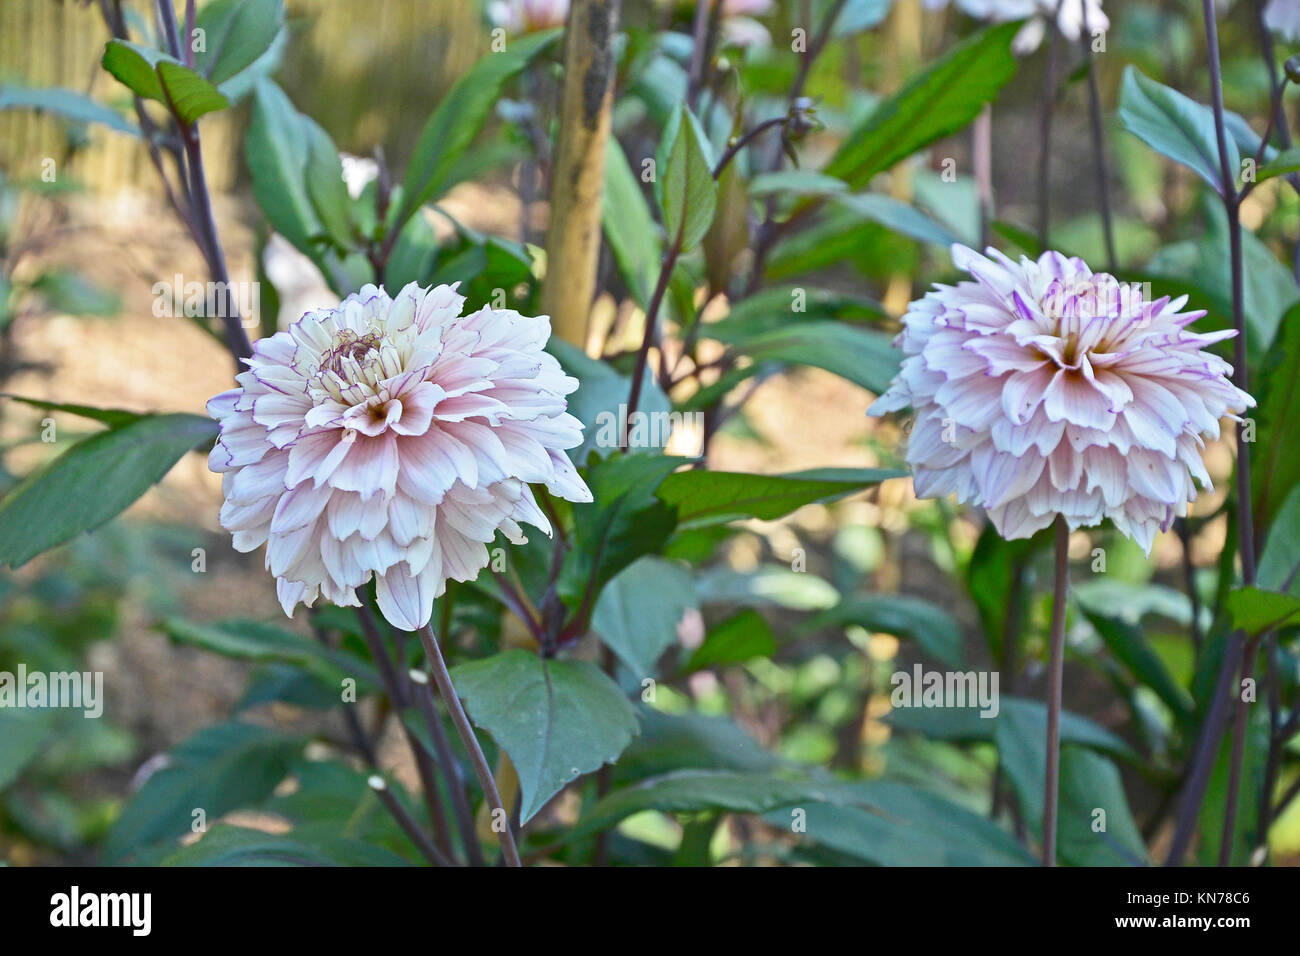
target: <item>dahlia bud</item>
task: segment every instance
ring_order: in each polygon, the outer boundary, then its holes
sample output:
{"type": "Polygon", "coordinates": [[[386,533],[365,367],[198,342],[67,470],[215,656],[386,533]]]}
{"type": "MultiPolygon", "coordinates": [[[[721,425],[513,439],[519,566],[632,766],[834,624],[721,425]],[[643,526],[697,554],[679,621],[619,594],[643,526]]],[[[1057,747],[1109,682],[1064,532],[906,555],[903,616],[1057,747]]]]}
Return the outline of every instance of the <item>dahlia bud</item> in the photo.
{"type": "Polygon", "coordinates": [[[1300,84],[1300,56],[1292,56],[1285,61],[1284,66],[1285,74],[1289,81],[1300,84]]]}

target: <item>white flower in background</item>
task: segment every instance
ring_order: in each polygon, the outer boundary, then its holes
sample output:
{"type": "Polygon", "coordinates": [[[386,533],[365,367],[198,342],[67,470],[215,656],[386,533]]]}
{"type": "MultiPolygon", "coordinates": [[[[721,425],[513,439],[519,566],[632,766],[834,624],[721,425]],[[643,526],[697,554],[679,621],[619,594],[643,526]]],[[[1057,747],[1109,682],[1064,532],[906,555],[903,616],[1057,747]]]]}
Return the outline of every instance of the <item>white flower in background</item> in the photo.
{"type": "Polygon", "coordinates": [[[1097,525],[1106,517],[1149,552],[1154,537],[1197,496],[1196,482],[1211,487],[1201,456],[1205,438],[1218,439],[1219,421],[1256,404],[1229,381],[1230,365],[1202,348],[1235,335],[1232,330],[1193,335],[1184,328],[1205,312],[1179,313],[1187,299],[1144,301],[1140,288],[1091,272],[1083,261],[1053,252],[1017,263],[990,248],[988,258],[962,246],[953,246],[954,263],[976,280],[936,288],[910,305],[896,343],[906,353],[897,379],[868,411],[875,416],[909,407],[916,413],[906,452],[918,498],[956,494],[957,500],[983,506],[1004,539],[1028,537],[1063,514],[1071,528],[1097,525]]]}
{"type": "Polygon", "coordinates": [[[1300,0],[1269,0],[1264,10],[1263,16],[1265,25],[1269,30],[1278,34],[1287,41],[1292,43],[1300,42],[1300,0]]]}
{"type": "Polygon", "coordinates": [[[563,451],[582,442],[582,424],[566,412],[565,396],[579,386],[542,347],[550,336],[549,320],[486,308],[462,317],[464,298],[448,285],[425,290],[411,283],[394,298],[370,284],[335,308],[309,312],[284,332],[259,340],[237,387],[210,400],[208,413],[220,421],[220,436],[209,457],[210,469],[223,474],[222,526],[233,533],[235,549],[247,553],[267,543],[266,565],[277,579],[278,598],[289,616],[300,601],[310,606],[319,595],[340,606],[358,606],[357,589],[375,577],[379,609],[393,626],[410,631],[424,625],[447,580],[471,581],[489,561],[488,546],[499,529],[514,543],[524,542],[518,522],[528,522],[550,534],[549,523],[536,504],[528,483],[538,483],[572,501],[591,501],[589,491],[563,451]]]}
{"type": "Polygon", "coordinates": [[[569,0],[493,0],[487,7],[488,17],[495,26],[504,28],[510,34],[526,34],[565,25],[569,9],[569,0]]]}
{"type": "MultiPolygon", "coordinates": [[[[958,8],[973,18],[994,22],[1003,22],[1029,18],[1013,42],[1015,53],[1023,55],[1033,52],[1041,44],[1045,31],[1045,17],[1055,17],[1059,31],[1069,41],[1076,42],[1083,36],[1109,30],[1109,21],[1102,9],[1100,0],[1055,0],[954,0],[958,8]]],[[[948,5],[951,0],[924,0],[928,9],[940,9],[948,5]]]]}

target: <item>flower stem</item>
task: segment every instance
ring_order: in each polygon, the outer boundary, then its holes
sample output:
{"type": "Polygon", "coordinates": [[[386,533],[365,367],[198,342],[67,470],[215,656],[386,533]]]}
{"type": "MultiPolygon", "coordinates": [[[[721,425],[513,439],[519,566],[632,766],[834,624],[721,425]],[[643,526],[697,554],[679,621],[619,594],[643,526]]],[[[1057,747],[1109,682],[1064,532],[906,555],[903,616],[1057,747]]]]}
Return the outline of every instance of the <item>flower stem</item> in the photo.
{"type": "Polygon", "coordinates": [[[430,863],[436,866],[450,866],[455,865],[435,847],[396,797],[388,788],[380,774],[370,776],[368,784],[399,825],[430,863]]]}
{"type": "Polygon", "coordinates": [[[443,769],[447,782],[454,814],[470,863],[475,866],[481,866],[485,864],[467,797],[461,767],[451,750],[438,714],[432,692],[428,684],[428,677],[423,670],[412,669],[409,673],[414,696],[425,720],[438,762],[443,769]]]}
{"type": "MultiPolygon", "coordinates": [[[[438,788],[433,758],[425,746],[400,717],[398,724],[413,754],[437,846],[444,855],[450,857],[452,853],[448,825],[438,788]]],[[[356,609],[364,637],[391,701],[401,710],[411,703],[411,688],[394,664],[368,604],[363,602],[356,609]]],[[[444,767],[444,773],[452,780],[452,771],[444,767]]]]}
{"type": "Polygon", "coordinates": [[[418,632],[425,650],[432,675],[473,766],[490,808],[506,813],[506,823],[500,834],[502,852],[508,866],[520,868],[521,864],[508,815],[491,771],[455,689],[436,638],[430,626],[425,624],[418,632]]]}
{"type": "Polygon", "coordinates": [[[1090,123],[1098,181],[1098,196],[1103,228],[1103,234],[1107,257],[1107,268],[1113,274],[1118,268],[1109,190],[1109,173],[1106,155],[1099,86],[1094,58],[1088,47],[1090,32],[1086,27],[1087,7],[1086,1],[1083,6],[1085,21],[1083,34],[1081,38],[1088,61],[1087,72],[1090,123]]]}
{"type": "Polygon", "coordinates": [[[1050,213],[1050,171],[1051,133],[1056,91],[1056,74],[1061,42],[1061,38],[1055,15],[1048,18],[1047,28],[1051,36],[1045,70],[1046,74],[1040,110],[1039,125],[1040,147],[1038,169],[1038,239],[1043,252],[1048,248],[1050,213]]]}
{"type": "Polygon", "coordinates": [[[987,102],[975,119],[972,129],[972,162],[977,194],[980,226],[980,248],[985,250],[991,243],[991,230],[990,226],[993,215],[992,146],[992,107],[987,102]]]}
{"type": "MultiPolygon", "coordinates": [[[[1244,677],[1253,671],[1254,641],[1248,646],[1244,632],[1235,630],[1227,639],[1220,670],[1193,759],[1166,865],[1179,865],[1191,842],[1208,779],[1227,721],[1230,700],[1239,696],[1230,693],[1234,674],[1240,666],[1244,677]]],[[[1220,175],[1219,188],[1228,222],[1232,284],[1232,319],[1237,334],[1233,341],[1233,384],[1247,391],[1246,338],[1243,303],[1243,269],[1239,195],[1229,159],[1214,0],[1203,0],[1212,108],[1219,155],[1220,175]]],[[[1249,444],[1244,439],[1244,429],[1237,428],[1236,507],[1238,546],[1244,584],[1253,584],[1255,577],[1255,552],[1251,495],[1249,444]]],[[[1219,856],[1223,857],[1226,844],[1229,857],[1240,778],[1241,751],[1244,746],[1244,725],[1241,734],[1235,731],[1225,807],[1226,811],[1219,856]]],[[[1240,724],[1245,725],[1245,702],[1238,701],[1235,710],[1240,724]]]]}
{"type": "Polygon", "coordinates": [[[1056,866],[1060,747],[1060,719],[1062,699],[1066,606],[1069,586],[1068,565],[1068,527],[1064,518],[1058,515],[1055,521],[1055,568],[1048,678],[1046,776],[1044,799],[1043,845],[1043,865],[1056,866]]]}

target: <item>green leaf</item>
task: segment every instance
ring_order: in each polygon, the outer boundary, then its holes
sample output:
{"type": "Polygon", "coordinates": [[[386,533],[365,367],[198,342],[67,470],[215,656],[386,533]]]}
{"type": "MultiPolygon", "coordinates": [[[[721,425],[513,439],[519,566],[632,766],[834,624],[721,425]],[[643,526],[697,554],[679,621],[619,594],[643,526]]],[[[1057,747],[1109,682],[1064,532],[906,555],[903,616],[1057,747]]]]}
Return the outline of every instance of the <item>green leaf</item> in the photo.
{"type": "MultiPolygon", "coordinates": [[[[584,424],[584,443],[568,452],[575,463],[585,463],[593,451],[602,456],[609,455],[619,445],[620,406],[626,406],[630,391],[631,376],[622,374],[609,363],[590,357],[581,349],[552,335],[545,349],[555,355],[566,372],[580,382],[578,390],[568,396],[568,411],[584,424]]],[[[648,367],[644,374],[639,410],[650,416],[669,412],[671,404],[648,367]]],[[[632,446],[629,452],[642,452],[647,450],[632,446]]]]}
{"type": "Polygon", "coordinates": [[[559,594],[569,606],[592,605],[607,581],[638,558],[661,550],[675,527],[675,516],[672,508],[654,497],[654,493],[667,474],[681,464],[681,459],[646,454],[642,455],[619,455],[593,462],[585,477],[595,501],[573,506],[574,528],[571,547],[565,558],[558,581],[559,594]]]}
{"type": "Polygon", "coordinates": [[[681,564],[656,557],[645,557],[636,561],[610,580],[597,599],[592,619],[592,627],[638,679],[655,675],[658,658],[677,640],[677,626],[686,610],[697,606],[691,574],[681,564]]]}
{"type": "Polygon", "coordinates": [[[195,20],[195,28],[205,30],[205,50],[195,54],[195,68],[213,84],[219,86],[256,63],[272,46],[284,25],[283,0],[215,0],[203,6],[195,20]]]}
{"type": "Polygon", "coordinates": [[[720,320],[705,323],[700,330],[702,336],[726,343],[742,343],[761,334],[778,330],[795,323],[816,320],[835,320],[852,323],[883,319],[888,317],[880,303],[866,297],[829,290],[797,285],[787,285],[764,289],[733,304],[728,314],[720,320]]]}
{"type": "Polygon", "coordinates": [[[904,477],[906,473],[880,469],[825,469],[781,475],[763,475],[695,469],[675,473],[664,479],[656,494],[660,500],[676,508],[679,528],[691,528],[750,518],[773,520],[784,516],[806,504],[834,499],[873,487],[886,479],[904,477]]]}
{"type": "Polygon", "coordinates": [[[261,866],[283,867],[288,866],[376,866],[387,867],[408,865],[407,861],[387,850],[348,837],[322,836],[311,841],[303,839],[308,828],[299,827],[287,835],[271,834],[261,830],[223,824],[214,827],[195,843],[181,848],[163,860],[161,866],[261,866]]]}
{"type": "Polygon", "coordinates": [[[1252,586],[1234,588],[1227,596],[1226,607],[1234,628],[1243,629],[1249,636],[1255,636],[1274,629],[1300,623],[1300,597],[1266,590],[1252,586]]]}
{"type": "Polygon", "coordinates": [[[51,114],[76,123],[98,123],[118,131],[139,136],[139,129],[116,111],[74,90],[52,87],[29,88],[12,84],[0,85],[0,110],[11,109],[30,109],[43,114],[51,114]]]}
{"type": "Polygon", "coordinates": [[[1011,50],[1011,41],[1020,28],[1019,21],[990,27],[960,43],[873,111],[851,134],[824,170],[826,174],[846,181],[853,190],[865,189],[872,177],[938,139],[963,129],[1016,73],[1017,61],[1011,50]]]}
{"type": "MultiPolygon", "coordinates": [[[[1144,863],[1147,852],[1129,809],[1117,770],[1111,761],[1088,749],[1066,744],[1063,714],[1058,829],[1058,857],[1076,865],[1120,865],[1144,863]],[[1093,832],[1093,823],[1102,819],[1094,815],[1097,809],[1105,811],[1105,831],[1093,832]]],[[[1041,835],[1043,820],[1043,798],[1046,770],[1046,707],[1029,707],[1027,702],[1005,703],[997,721],[997,740],[1000,762],[1032,831],[1041,835]]]]}
{"type": "Polygon", "coordinates": [[[483,125],[500,98],[503,87],[533,59],[557,40],[562,31],[555,29],[512,39],[504,52],[490,53],[481,59],[454,85],[427,121],[410,160],[403,182],[403,203],[396,222],[402,224],[423,204],[439,195],[453,169],[483,125]]]}
{"type": "Polygon", "coordinates": [[[363,661],[346,651],[335,649],[278,627],[254,620],[234,618],[207,624],[200,624],[179,618],[168,618],[161,623],[161,629],[176,641],[196,646],[225,657],[255,661],[276,661],[294,663],[334,687],[337,704],[341,698],[341,681],[345,678],[356,678],[358,683],[372,687],[381,686],[376,672],[363,661]]]}
{"type": "Polygon", "coordinates": [[[561,788],[581,775],[616,760],[639,729],[634,709],[611,679],[589,663],[564,660],[545,660],[530,652],[516,649],[482,660],[459,665],[452,672],[453,681],[475,723],[489,732],[510,758],[518,774],[522,793],[521,821],[526,824],[561,788]]]}
{"type": "Polygon", "coordinates": [[[1293,147],[1280,153],[1271,161],[1263,164],[1256,170],[1256,179],[1260,182],[1281,175],[1285,175],[1300,171],[1300,147],[1293,147]]]}
{"type": "MultiPolygon", "coordinates": [[[[1222,189],[1219,155],[1213,113],[1209,108],[1149,78],[1131,65],[1126,67],[1120,93],[1119,118],[1124,126],[1154,149],[1193,170],[1218,192],[1222,189]]],[[[1230,137],[1227,142],[1229,170],[1235,174],[1241,165],[1236,142],[1230,137]]]]}
{"type": "Polygon", "coordinates": [[[229,101],[214,85],[192,70],[180,64],[163,59],[159,61],[155,68],[166,96],[165,101],[178,118],[185,124],[192,124],[202,115],[229,107],[229,101]]]}
{"type": "Polygon", "coordinates": [[[1043,548],[1051,535],[1046,529],[1032,538],[1007,541],[1000,537],[991,524],[986,524],[965,569],[964,581],[980,616],[991,652],[997,660],[1005,659],[1003,643],[1009,617],[1023,621],[1028,599],[1028,589],[1024,584],[1025,565],[1034,551],[1043,548]],[[1020,584],[1015,583],[1019,574],[1020,584]]]}
{"type": "Polygon", "coordinates": [[[607,147],[602,222],[605,236],[618,267],[636,302],[644,309],[647,305],[661,266],[662,253],[659,238],[659,228],[651,214],[639,179],[629,164],[616,138],[611,136],[607,147]]]}
{"type": "Polygon", "coordinates": [[[885,194],[875,193],[839,196],[835,200],[838,204],[860,216],[910,238],[947,248],[962,240],[945,226],[915,207],[885,194]]]}
{"type": "Polygon", "coordinates": [[[702,669],[744,663],[752,659],[771,657],[777,647],[776,638],[766,618],[753,608],[747,608],[728,618],[710,630],[701,644],[692,654],[682,670],[688,674],[702,669]]]}
{"type": "Polygon", "coordinates": [[[743,339],[733,345],[736,350],[759,361],[779,361],[783,363],[817,367],[841,376],[876,394],[882,394],[896,375],[901,360],[888,335],[874,330],[862,329],[837,322],[815,320],[798,323],[743,339]]]}
{"type": "Polygon", "coordinates": [[[245,141],[246,158],[252,175],[254,196],[271,226],[316,263],[333,286],[338,262],[323,249],[321,241],[331,232],[347,243],[347,224],[341,221],[338,204],[345,199],[331,179],[337,154],[324,131],[313,120],[298,112],[281,89],[271,80],[262,80],[255,85],[252,119],[245,141]],[[327,229],[317,202],[324,204],[331,228],[327,229]]]}
{"type": "Polygon", "coordinates": [[[163,59],[172,59],[158,50],[128,41],[113,39],[108,42],[101,63],[107,71],[140,97],[165,103],[165,97],[161,80],[154,66],[163,59]]]}
{"type": "Polygon", "coordinates": [[[1300,486],[1293,486],[1286,499],[1269,524],[1264,547],[1261,554],[1257,571],[1257,584],[1264,589],[1300,596],[1300,486]]]}
{"type": "Polygon", "coordinates": [[[742,772],[726,770],[687,769],[648,779],[634,786],[621,789],[596,802],[564,837],[566,842],[606,830],[632,815],[649,810],[671,813],[694,813],[716,811],[756,814],[797,803],[819,803],[834,802],[840,798],[834,783],[805,776],[779,776],[771,772],[742,772]]]}
{"type": "MultiPolygon", "coordinates": [[[[1232,834],[1229,866],[1238,867],[1248,865],[1255,849],[1264,842],[1257,830],[1259,800],[1269,748],[1269,721],[1266,707],[1252,705],[1248,710],[1248,722],[1244,739],[1237,808],[1232,834]]],[[[1225,821],[1229,777],[1231,772],[1232,733],[1225,733],[1221,742],[1198,819],[1199,837],[1197,855],[1202,866],[1216,866],[1225,821]]]]}
{"type": "Polygon", "coordinates": [[[800,611],[822,611],[834,606],[840,599],[840,594],[833,585],[815,574],[805,571],[796,571],[783,564],[768,564],[751,571],[737,571],[725,566],[708,568],[697,573],[697,591],[705,603],[721,602],[749,606],[771,606],[800,611]]]}
{"type": "Polygon", "coordinates": [[[411,218],[403,229],[385,266],[385,286],[390,289],[399,290],[413,280],[423,287],[430,284],[428,280],[438,255],[438,243],[436,235],[428,220],[421,214],[411,218]]]}
{"type": "Polygon", "coordinates": [[[669,241],[674,243],[680,236],[682,253],[693,249],[706,234],[712,221],[717,201],[717,184],[712,175],[711,162],[707,152],[708,141],[693,114],[684,103],[680,108],[680,117],[663,180],[662,212],[669,241]]]}
{"type": "MultiPolygon", "coordinates": [[[[932,739],[957,742],[992,741],[1017,732],[1017,728],[1033,725],[1045,729],[1046,707],[1042,702],[1001,694],[998,700],[999,711],[996,716],[982,717],[979,707],[909,708],[894,708],[887,721],[897,729],[920,733],[932,739]],[[1002,728],[1004,716],[1010,728],[1002,728]]],[[[1130,762],[1138,760],[1137,754],[1123,740],[1081,715],[1066,711],[1061,713],[1061,740],[1065,742],[1093,748],[1130,762]]],[[[1042,737],[1042,729],[1030,732],[1042,737]]],[[[1025,746],[1037,746],[1031,741],[1025,746]]]]}
{"type": "Polygon", "coordinates": [[[0,737],[5,743],[0,749],[0,793],[6,789],[17,780],[26,767],[41,756],[50,743],[58,712],[52,709],[0,707],[0,737]]]}
{"type": "Polygon", "coordinates": [[[850,786],[861,805],[815,803],[766,814],[766,821],[787,831],[791,827],[793,809],[803,809],[805,830],[798,839],[815,843],[867,862],[884,866],[995,866],[1032,865],[1035,859],[1010,835],[989,820],[926,790],[888,780],[880,780],[850,786]]]}
{"type": "Polygon", "coordinates": [[[1110,614],[1103,613],[1101,609],[1084,607],[1084,614],[1112,653],[1133,675],[1139,682],[1148,687],[1161,699],[1184,727],[1189,727],[1195,716],[1194,704],[1189,694],[1173,677],[1158,654],[1152,649],[1141,628],[1110,614]]]}
{"type": "Polygon", "coordinates": [[[731,720],[694,713],[666,714],[644,706],[640,711],[642,732],[628,747],[616,766],[614,774],[617,781],[638,780],[683,768],[703,768],[748,771],[770,770],[786,764],[779,756],[767,750],[731,720]]]}
{"type": "MultiPolygon", "coordinates": [[[[1066,734],[1063,713],[1060,804],[1058,826],[1058,853],[1063,860],[1080,865],[1114,865],[1139,862],[1146,858],[1145,846],[1138,834],[1114,765],[1106,758],[1074,745],[1066,734]],[[1092,833],[1093,810],[1102,809],[1106,814],[1106,833],[1092,833]]],[[[1046,708],[1029,701],[1005,701],[995,731],[1002,766],[1032,830],[1041,835],[1046,755],[1046,708]]]]}
{"type": "Polygon", "coordinates": [[[750,183],[749,190],[751,196],[760,197],[768,195],[822,196],[832,196],[846,193],[849,187],[843,180],[815,171],[803,169],[787,169],[754,176],[750,183]]]}
{"type": "MultiPolygon", "coordinates": [[[[1184,288],[1163,289],[1166,294],[1188,293],[1192,296],[1188,307],[1208,309],[1211,314],[1196,326],[1203,331],[1230,327],[1232,311],[1232,283],[1229,257],[1222,254],[1228,243],[1226,217],[1220,205],[1206,198],[1207,228],[1203,237],[1166,245],[1149,260],[1139,278],[1153,280],[1158,289],[1162,279],[1171,279],[1184,288]]],[[[1251,364],[1269,348],[1284,316],[1300,299],[1300,293],[1291,270],[1280,262],[1267,245],[1251,232],[1243,229],[1241,236],[1244,273],[1246,277],[1243,307],[1247,328],[1247,351],[1251,364]]]]}
{"type": "Polygon", "coordinates": [[[129,423],[92,435],[29,475],[0,502],[0,563],[16,568],[38,554],[110,521],[164,476],[184,453],[215,438],[218,424],[206,418],[189,414],[145,415],[129,423]]]}
{"type": "MultiPolygon", "coordinates": [[[[1260,528],[1272,528],[1300,483],[1300,456],[1293,453],[1300,444],[1300,305],[1292,307],[1280,321],[1276,337],[1263,359],[1255,390],[1258,406],[1251,414],[1256,420],[1256,440],[1252,449],[1251,474],[1255,518],[1260,528]]],[[[1300,511],[1292,519],[1292,533],[1300,533],[1300,511]]],[[[1284,590],[1280,582],[1266,586],[1284,590]]]]}
{"type": "Polygon", "coordinates": [[[107,836],[103,850],[105,862],[117,863],[129,854],[191,830],[194,809],[201,809],[210,823],[232,810],[254,806],[269,796],[285,776],[295,755],[302,749],[303,740],[249,724],[233,722],[207,727],[170,751],[167,764],[152,775],[126,805],[107,836]]]}
{"type": "Polygon", "coordinates": [[[318,216],[328,235],[340,249],[347,250],[355,244],[350,215],[352,201],[343,177],[342,162],[337,149],[325,131],[313,122],[308,122],[304,124],[308,137],[307,159],[304,170],[308,195],[318,216]]]}
{"type": "Polygon", "coordinates": [[[43,274],[32,283],[30,288],[41,296],[48,307],[54,311],[76,316],[87,315],[110,317],[120,312],[121,300],[117,295],[93,283],[80,273],[64,269],[55,269],[43,274]]]}
{"type": "Polygon", "coordinates": [[[948,612],[936,605],[912,596],[897,594],[876,594],[849,597],[836,606],[816,616],[805,625],[807,630],[855,624],[874,632],[884,632],[913,639],[928,653],[949,666],[959,669],[964,666],[963,640],[960,627],[948,612]]]}
{"type": "Polygon", "coordinates": [[[36,408],[51,411],[63,412],[94,420],[110,426],[119,426],[129,424],[141,418],[142,414],[123,410],[101,408],[76,404],[58,403],[24,397],[6,393],[0,393],[0,397],[5,397],[36,408]]]}

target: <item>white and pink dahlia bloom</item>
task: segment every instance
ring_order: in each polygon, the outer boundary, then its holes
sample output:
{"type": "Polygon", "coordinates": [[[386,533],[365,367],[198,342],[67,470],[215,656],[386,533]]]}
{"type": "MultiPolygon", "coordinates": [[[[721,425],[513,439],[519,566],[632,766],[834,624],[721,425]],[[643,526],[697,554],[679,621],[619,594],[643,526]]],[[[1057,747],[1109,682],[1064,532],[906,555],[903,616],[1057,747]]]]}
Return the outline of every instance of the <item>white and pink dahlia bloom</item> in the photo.
{"type": "Polygon", "coordinates": [[[1269,30],[1280,35],[1285,40],[1292,43],[1300,41],[1300,0],[1269,0],[1263,12],[1264,24],[1269,30]]]}
{"type": "Polygon", "coordinates": [[[1180,312],[1187,299],[1145,301],[1141,288],[1091,271],[1082,260],[1051,252],[1018,263],[990,248],[987,258],[963,246],[953,246],[954,263],[974,279],[936,288],[909,306],[896,342],[906,354],[896,380],[868,411],[875,416],[911,406],[915,414],[906,452],[918,498],[955,494],[960,501],[983,506],[1003,538],[1026,538],[1063,515],[1071,529],[1100,524],[1106,517],[1149,552],[1157,530],[1165,530],[1210,481],[1201,457],[1205,440],[1219,438],[1219,421],[1256,404],[1229,381],[1231,366],[1203,348],[1236,334],[1231,330],[1196,335],[1185,328],[1205,312],[1180,312]]]}
{"type": "Polygon", "coordinates": [[[582,423],[566,412],[566,396],[579,386],[543,348],[550,334],[549,319],[489,308],[461,316],[464,300],[452,285],[423,290],[411,283],[394,297],[369,284],[334,308],[309,312],[287,330],[258,341],[236,388],[212,398],[207,411],[220,422],[220,435],[209,457],[210,468],[224,476],[221,521],[242,553],[267,545],[266,558],[286,614],[322,595],[336,605],[358,606],[357,589],[374,578],[380,611],[393,626],[410,631],[426,624],[447,580],[471,581],[489,561],[488,546],[499,529],[512,542],[523,543],[520,521],[551,532],[528,484],[536,483],[572,501],[591,501],[591,494],[564,452],[582,442],[582,423]]]}
{"type": "Polygon", "coordinates": [[[487,8],[489,18],[495,26],[503,28],[510,34],[522,34],[536,32],[564,25],[569,11],[570,0],[493,0],[487,8]]]}

